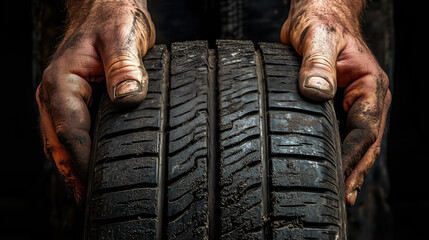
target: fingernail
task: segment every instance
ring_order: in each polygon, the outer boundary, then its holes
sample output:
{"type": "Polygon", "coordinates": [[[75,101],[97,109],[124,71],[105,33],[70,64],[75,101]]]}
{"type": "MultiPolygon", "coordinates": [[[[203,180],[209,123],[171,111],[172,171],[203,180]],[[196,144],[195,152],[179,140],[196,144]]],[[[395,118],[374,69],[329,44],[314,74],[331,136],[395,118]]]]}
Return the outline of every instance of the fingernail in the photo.
{"type": "Polygon", "coordinates": [[[324,92],[331,93],[333,92],[333,87],[330,82],[325,79],[321,77],[308,77],[305,82],[305,87],[309,88],[313,88],[324,92]]]}
{"type": "Polygon", "coordinates": [[[119,98],[131,95],[139,94],[137,93],[141,92],[141,84],[135,80],[126,80],[122,82],[115,86],[114,91],[114,98],[119,98]]]}
{"type": "Polygon", "coordinates": [[[357,196],[357,190],[356,190],[352,192],[347,195],[347,199],[348,205],[353,206],[355,203],[357,196]]]}

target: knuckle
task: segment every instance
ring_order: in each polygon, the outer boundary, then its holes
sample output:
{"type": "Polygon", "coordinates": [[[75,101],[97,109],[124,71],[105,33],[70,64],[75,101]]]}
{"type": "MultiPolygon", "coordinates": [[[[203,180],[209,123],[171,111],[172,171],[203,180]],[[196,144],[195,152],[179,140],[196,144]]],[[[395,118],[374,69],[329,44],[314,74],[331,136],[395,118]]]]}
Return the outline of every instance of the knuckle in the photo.
{"type": "MultiPolygon", "coordinates": [[[[379,130],[376,128],[369,128],[366,132],[366,134],[365,134],[368,139],[368,143],[372,144],[371,145],[376,142],[376,141],[378,137],[379,130]]],[[[368,147],[369,149],[369,146],[368,147]]]]}
{"type": "Polygon", "coordinates": [[[35,96],[37,102],[39,106],[47,101],[45,94],[43,94],[42,86],[42,82],[37,88],[35,96]]]}
{"type": "Polygon", "coordinates": [[[389,79],[386,73],[382,70],[380,70],[377,75],[376,79],[380,87],[386,92],[388,91],[389,85],[389,79]]]}
{"type": "Polygon", "coordinates": [[[110,77],[114,77],[117,75],[121,76],[125,74],[136,74],[140,75],[144,72],[146,72],[144,66],[140,60],[134,57],[125,55],[120,55],[113,58],[110,64],[107,68],[106,75],[110,77]]]}
{"type": "Polygon", "coordinates": [[[64,150],[63,146],[56,140],[55,139],[51,139],[47,137],[45,137],[44,140],[44,152],[48,160],[52,162],[56,162],[56,164],[62,160],[57,158],[62,155],[62,154],[64,150]]]}
{"type": "Polygon", "coordinates": [[[55,89],[57,89],[58,84],[56,80],[56,70],[51,64],[44,70],[42,78],[42,83],[45,91],[49,93],[55,91],[55,89]]]}
{"type": "Polygon", "coordinates": [[[362,93],[368,97],[369,98],[377,99],[378,101],[382,101],[386,96],[389,91],[389,79],[387,75],[383,70],[379,69],[378,71],[375,71],[368,74],[367,77],[364,77],[359,80],[360,87],[363,91],[362,93]]]}
{"type": "Polygon", "coordinates": [[[37,88],[35,96],[38,104],[41,105],[47,105],[49,102],[48,95],[49,97],[49,92],[51,92],[56,88],[55,86],[53,69],[52,68],[50,64],[44,71],[42,76],[42,80],[37,88]]]}
{"type": "Polygon", "coordinates": [[[392,95],[390,90],[388,88],[385,100],[385,105],[387,110],[390,106],[392,101],[392,95]]]}
{"type": "Polygon", "coordinates": [[[64,123],[60,123],[55,126],[55,132],[59,142],[68,150],[70,150],[70,147],[75,146],[82,146],[90,143],[90,139],[88,134],[87,131],[82,129],[76,128],[69,124],[64,123]]]}
{"type": "Polygon", "coordinates": [[[64,123],[60,123],[55,126],[55,132],[57,136],[59,141],[63,144],[68,142],[72,136],[72,130],[68,125],[64,123]]]}
{"type": "Polygon", "coordinates": [[[53,73],[53,69],[52,65],[50,65],[44,70],[42,78],[43,83],[44,82],[48,82],[52,81],[53,75],[52,77],[53,73]]]}
{"type": "Polygon", "coordinates": [[[53,162],[53,159],[52,159],[54,148],[52,144],[51,144],[47,141],[45,141],[44,146],[44,152],[49,161],[53,162]]]}
{"type": "Polygon", "coordinates": [[[379,145],[377,145],[376,147],[375,145],[374,152],[375,157],[378,157],[379,153],[380,155],[381,150],[381,146],[379,145]]]}
{"type": "Polygon", "coordinates": [[[311,54],[307,57],[306,61],[311,64],[311,67],[315,67],[319,69],[322,69],[328,72],[331,72],[335,70],[335,66],[332,60],[328,56],[324,54],[320,54],[319,52],[311,54]]]}

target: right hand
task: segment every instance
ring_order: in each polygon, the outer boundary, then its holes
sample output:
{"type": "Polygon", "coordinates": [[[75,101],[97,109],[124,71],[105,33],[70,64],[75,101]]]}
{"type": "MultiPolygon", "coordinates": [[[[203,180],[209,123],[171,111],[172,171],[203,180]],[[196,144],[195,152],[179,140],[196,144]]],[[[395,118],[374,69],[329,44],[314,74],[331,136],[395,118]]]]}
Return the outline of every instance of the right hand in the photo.
{"type": "Polygon", "coordinates": [[[345,88],[344,93],[343,108],[347,113],[347,134],[342,144],[342,157],[345,182],[346,203],[351,206],[355,203],[357,195],[365,179],[379,154],[388,112],[391,101],[391,94],[389,90],[389,79],[364,41],[360,29],[359,20],[364,8],[364,1],[321,0],[317,1],[292,0],[289,16],[282,29],[281,37],[283,42],[291,44],[303,58],[299,79],[300,92],[305,96],[316,101],[324,101],[334,97],[337,86],[345,88]]]}
{"type": "Polygon", "coordinates": [[[42,81],[37,89],[36,98],[39,107],[41,132],[43,138],[44,150],[49,160],[53,161],[64,178],[66,183],[74,195],[78,204],[82,204],[85,198],[88,166],[91,149],[91,138],[89,134],[91,121],[88,106],[91,100],[92,92],[90,82],[106,81],[107,91],[111,99],[115,104],[126,107],[138,104],[145,98],[149,79],[146,71],[143,65],[142,58],[155,42],[155,29],[147,9],[145,0],[129,2],[130,1],[98,0],[92,1],[85,0],[81,1],[68,1],[68,20],[65,34],[54,55],[50,64],[44,72],[42,81]]]}

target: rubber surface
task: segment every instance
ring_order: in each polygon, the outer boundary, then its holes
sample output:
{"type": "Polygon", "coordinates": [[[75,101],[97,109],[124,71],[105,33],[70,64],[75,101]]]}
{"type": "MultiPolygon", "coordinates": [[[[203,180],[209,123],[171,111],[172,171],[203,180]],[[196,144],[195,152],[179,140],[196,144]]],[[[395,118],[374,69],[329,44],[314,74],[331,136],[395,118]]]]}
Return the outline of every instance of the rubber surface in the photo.
{"type": "Polygon", "coordinates": [[[141,105],[131,110],[121,110],[112,105],[106,94],[101,100],[95,133],[87,206],[86,239],[346,239],[346,216],[338,128],[332,102],[318,103],[307,101],[298,93],[297,82],[301,59],[290,47],[280,44],[260,43],[255,47],[251,41],[233,41],[223,40],[217,42],[216,49],[210,49],[205,41],[182,42],[172,44],[170,53],[164,45],[158,45],[151,49],[143,59],[150,81],[148,95],[141,105]]]}

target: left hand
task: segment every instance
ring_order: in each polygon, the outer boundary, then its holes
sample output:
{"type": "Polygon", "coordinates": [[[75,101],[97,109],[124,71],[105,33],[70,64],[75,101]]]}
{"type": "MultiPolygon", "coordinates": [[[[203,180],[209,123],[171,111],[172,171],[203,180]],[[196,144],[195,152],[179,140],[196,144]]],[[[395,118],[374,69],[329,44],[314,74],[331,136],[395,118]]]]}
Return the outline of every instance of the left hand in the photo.
{"type": "Polygon", "coordinates": [[[146,5],[146,1],[68,0],[67,2],[68,16],[65,34],[43,75],[43,79],[36,92],[36,99],[39,107],[41,131],[46,157],[54,163],[71,191],[74,195],[77,203],[82,206],[84,202],[86,193],[88,171],[91,149],[91,138],[90,134],[91,122],[89,107],[92,97],[92,88],[90,83],[105,81],[107,90],[112,102],[121,107],[130,107],[139,104],[146,96],[149,79],[141,59],[155,43],[155,29],[146,5]]]}
{"type": "Polygon", "coordinates": [[[356,6],[358,1],[345,4],[337,0],[319,0],[315,1],[305,0],[292,0],[289,16],[284,25],[281,32],[281,41],[292,45],[303,58],[302,65],[299,76],[299,87],[302,94],[310,99],[321,101],[332,99],[335,95],[337,86],[345,88],[343,107],[347,113],[347,125],[348,133],[342,144],[342,157],[345,180],[346,201],[348,205],[354,205],[357,195],[364,181],[379,153],[386,122],[387,113],[391,102],[391,94],[388,88],[389,82],[388,78],[363,40],[360,30],[359,20],[363,6],[356,6]]]}

